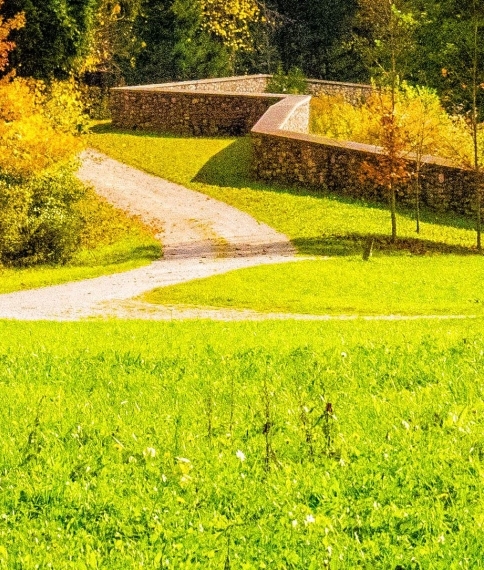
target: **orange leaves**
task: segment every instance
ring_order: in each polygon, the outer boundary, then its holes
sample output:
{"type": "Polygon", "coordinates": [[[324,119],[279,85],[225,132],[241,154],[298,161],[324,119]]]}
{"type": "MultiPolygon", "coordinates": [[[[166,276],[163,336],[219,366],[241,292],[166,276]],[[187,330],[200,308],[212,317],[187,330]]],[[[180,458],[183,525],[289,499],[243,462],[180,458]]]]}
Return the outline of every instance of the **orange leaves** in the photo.
{"type": "MultiPolygon", "coordinates": [[[[22,28],[25,24],[25,16],[21,13],[7,20],[5,20],[0,14],[0,71],[4,71],[8,64],[8,54],[15,46],[14,42],[8,40],[11,31],[22,28]]],[[[4,0],[0,0],[0,9],[3,4],[4,0]]]]}

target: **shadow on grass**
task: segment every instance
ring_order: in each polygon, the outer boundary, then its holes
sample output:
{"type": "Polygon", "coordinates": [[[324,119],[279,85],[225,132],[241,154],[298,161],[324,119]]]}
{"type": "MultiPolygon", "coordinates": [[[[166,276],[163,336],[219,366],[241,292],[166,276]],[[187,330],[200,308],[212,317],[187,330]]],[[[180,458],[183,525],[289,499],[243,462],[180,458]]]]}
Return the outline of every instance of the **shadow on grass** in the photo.
{"type": "MultiPolygon", "coordinates": [[[[393,244],[389,235],[374,235],[373,254],[379,256],[403,255],[407,254],[420,256],[431,255],[477,255],[478,251],[474,248],[415,238],[400,238],[393,244]]],[[[368,239],[368,234],[350,234],[346,235],[335,235],[319,237],[293,239],[292,242],[301,254],[329,256],[349,256],[362,255],[365,243],[368,239]]]]}
{"type": "MultiPolygon", "coordinates": [[[[387,212],[388,208],[386,204],[375,202],[368,202],[331,192],[324,187],[316,189],[294,184],[290,186],[274,183],[266,183],[257,181],[250,177],[250,169],[252,153],[250,138],[244,137],[238,139],[233,143],[219,152],[210,159],[197,174],[193,181],[212,185],[239,188],[248,188],[278,193],[284,193],[299,196],[308,196],[318,199],[327,199],[344,204],[354,205],[381,211],[387,212]]],[[[422,207],[420,214],[421,223],[429,223],[461,229],[475,229],[474,221],[469,217],[450,212],[438,212],[422,207]]],[[[400,206],[397,214],[414,220],[414,213],[411,209],[400,206]]]]}
{"type": "Polygon", "coordinates": [[[95,124],[89,127],[89,132],[95,134],[108,134],[131,135],[135,137],[144,138],[182,139],[191,140],[203,139],[224,140],[232,140],[235,138],[222,136],[216,137],[197,137],[189,135],[176,134],[172,133],[166,133],[154,130],[153,131],[135,128],[133,129],[113,127],[111,122],[103,122],[101,123],[95,124]]]}
{"type": "MultiPolygon", "coordinates": [[[[329,200],[341,204],[358,206],[387,213],[389,208],[385,204],[374,202],[368,202],[329,192],[326,188],[314,189],[294,184],[290,186],[281,184],[256,181],[250,175],[252,152],[250,137],[246,136],[237,139],[226,147],[210,158],[191,181],[211,185],[238,189],[247,188],[252,190],[329,200]]],[[[447,212],[437,212],[422,207],[420,214],[421,222],[439,225],[459,229],[474,230],[474,221],[469,217],[447,212]]],[[[333,251],[332,255],[354,255],[355,246],[341,244],[346,240],[348,244],[354,241],[350,236],[340,236],[336,238],[330,236],[320,239],[327,245],[320,245],[304,246],[300,251],[306,253],[318,250],[333,251]],[[339,251],[346,251],[349,253],[336,253],[339,251]]],[[[196,141],[195,137],[162,134],[154,132],[120,129],[115,129],[108,123],[94,125],[90,130],[94,133],[128,134],[136,137],[177,139],[192,139],[196,141]]],[[[412,247],[407,246],[407,250],[442,251],[452,247],[445,244],[440,248],[440,243],[434,243],[435,247],[431,247],[429,242],[417,238],[409,240],[416,243],[412,247]],[[422,241],[422,248],[416,247],[422,241]]],[[[398,207],[398,215],[414,220],[414,213],[409,209],[398,207]]],[[[456,247],[462,249],[471,254],[473,249],[468,249],[456,247]]],[[[294,240],[296,246],[299,240],[294,240]]]]}

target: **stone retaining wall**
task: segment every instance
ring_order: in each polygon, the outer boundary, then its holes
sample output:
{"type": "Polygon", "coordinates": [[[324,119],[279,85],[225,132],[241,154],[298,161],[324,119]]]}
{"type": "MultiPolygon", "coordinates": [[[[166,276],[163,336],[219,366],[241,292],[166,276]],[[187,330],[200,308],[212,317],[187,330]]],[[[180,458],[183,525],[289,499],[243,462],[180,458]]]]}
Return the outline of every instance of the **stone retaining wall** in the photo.
{"type": "MultiPolygon", "coordinates": [[[[362,179],[361,173],[363,162],[377,164],[377,156],[383,151],[378,147],[358,143],[339,141],[308,133],[310,97],[290,96],[269,108],[252,129],[253,156],[252,167],[254,176],[259,179],[283,183],[299,184],[316,188],[326,188],[339,194],[367,200],[382,201],[386,199],[382,188],[362,179]]],[[[420,199],[422,203],[435,210],[470,214],[473,210],[471,193],[473,173],[454,167],[450,161],[436,157],[426,156],[423,161],[421,176],[422,185],[420,199]]],[[[408,184],[398,190],[399,203],[413,205],[415,198],[412,185],[408,184]]],[[[411,169],[416,160],[409,154],[408,161],[411,169]]]]}
{"type": "Polygon", "coordinates": [[[117,128],[145,130],[192,136],[240,136],[248,133],[252,127],[271,105],[285,96],[238,94],[207,92],[169,91],[154,88],[142,89],[121,88],[113,90],[111,104],[112,124],[117,128]]]}
{"type": "MultiPolygon", "coordinates": [[[[318,188],[327,188],[340,194],[370,200],[385,200],[384,191],[370,182],[361,180],[361,167],[364,162],[375,162],[381,149],[373,146],[335,140],[309,134],[309,109],[311,96],[305,96],[262,93],[270,76],[266,75],[248,76],[112,89],[111,107],[114,127],[148,130],[191,136],[239,136],[250,132],[253,144],[253,174],[260,179],[283,183],[296,183],[318,188]]],[[[421,202],[436,210],[468,213],[472,212],[472,173],[455,167],[448,161],[433,157],[426,157],[422,173],[421,202]]],[[[313,80],[308,80],[308,88],[311,93],[339,93],[355,103],[361,102],[372,88],[371,86],[313,80]]],[[[410,204],[414,201],[412,185],[398,189],[399,202],[410,204]]]]}

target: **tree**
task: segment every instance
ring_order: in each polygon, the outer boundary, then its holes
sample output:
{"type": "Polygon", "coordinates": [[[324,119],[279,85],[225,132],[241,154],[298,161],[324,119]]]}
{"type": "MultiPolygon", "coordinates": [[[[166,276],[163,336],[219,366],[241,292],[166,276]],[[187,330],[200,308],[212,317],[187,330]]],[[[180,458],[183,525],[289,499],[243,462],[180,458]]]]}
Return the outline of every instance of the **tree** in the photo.
{"type": "Polygon", "coordinates": [[[359,19],[366,28],[371,30],[369,37],[360,37],[360,49],[363,57],[371,68],[381,91],[380,98],[381,104],[377,111],[381,121],[382,135],[381,141],[383,153],[379,158],[377,171],[372,165],[367,165],[366,174],[374,177],[388,191],[392,231],[392,241],[396,242],[397,234],[396,205],[396,195],[398,184],[408,177],[408,169],[402,156],[406,143],[401,121],[396,112],[397,97],[410,55],[415,45],[412,38],[415,22],[411,13],[404,11],[405,6],[402,0],[360,0],[359,19]]]}
{"type": "Polygon", "coordinates": [[[95,22],[93,26],[92,39],[89,55],[84,63],[84,68],[88,71],[99,71],[108,72],[119,76],[122,72],[124,65],[135,66],[135,57],[140,48],[134,30],[135,21],[140,13],[142,0],[97,0],[101,3],[96,13],[95,22]]]}
{"type": "Polygon", "coordinates": [[[475,204],[476,222],[476,244],[478,251],[482,251],[482,218],[481,209],[483,180],[480,141],[480,125],[484,117],[484,6],[477,0],[464,0],[460,5],[459,11],[455,7],[455,12],[460,16],[452,26],[451,33],[447,36],[448,41],[442,55],[444,63],[442,70],[442,76],[446,84],[446,104],[465,117],[469,135],[472,141],[472,157],[468,157],[463,163],[474,171],[474,186],[473,191],[475,204]]]}
{"type": "MultiPolygon", "coordinates": [[[[45,262],[65,262],[76,248],[79,238],[80,220],[74,208],[75,203],[83,193],[83,189],[73,175],[72,159],[80,150],[79,139],[73,135],[71,127],[64,122],[63,115],[71,113],[71,101],[65,96],[54,102],[51,89],[48,95],[43,83],[14,77],[13,72],[0,79],[0,264],[23,265],[45,262]]],[[[23,15],[14,15],[10,18],[0,17],[0,72],[7,66],[7,57],[14,47],[13,42],[9,41],[9,33],[15,29],[20,29],[23,23],[23,15]]]]}
{"type": "Polygon", "coordinates": [[[398,186],[408,182],[410,175],[409,165],[406,157],[407,153],[407,142],[401,118],[396,112],[397,91],[391,87],[380,89],[373,99],[375,103],[373,111],[379,122],[379,139],[381,152],[375,156],[375,161],[368,161],[363,164],[362,174],[364,179],[368,179],[385,189],[388,196],[391,220],[391,237],[393,244],[397,238],[396,200],[398,186]]]}
{"type": "Polygon", "coordinates": [[[424,166],[423,156],[439,154],[441,146],[441,140],[449,130],[449,118],[446,114],[435,91],[425,87],[414,87],[404,84],[400,93],[399,102],[404,105],[402,110],[398,110],[398,114],[406,116],[403,126],[405,133],[404,137],[407,141],[408,148],[414,155],[414,168],[412,174],[414,182],[416,232],[420,234],[420,203],[422,170],[424,166]]]}
{"type": "Polygon", "coordinates": [[[0,13],[7,19],[22,11],[25,15],[26,21],[24,28],[16,30],[12,38],[16,45],[16,50],[10,54],[10,63],[20,76],[42,79],[63,79],[82,68],[84,60],[90,49],[95,18],[99,0],[41,0],[5,0],[0,13]]]}
{"type": "Polygon", "coordinates": [[[293,67],[298,67],[309,77],[347,81],[367,80],[367,73],[362,68],[360,54],[356,52],[348,32],[358,7],[358,0],[321,0],[317,2],[306,0],[272,0],[272,7],[283,19],[282,23],[275,32],[275,39],[283,66],[286,71],[293,67]]]}
{"type": "MultiPolygon", "coordinates": [[[[8,65],[8,56],[15,46],[15,43],[8,39],[12,31],[21,29],[25,24],[25,18],[23,14],[19,13],[7,19],[0,14],[0,72],[4,71],[8,65]]],[[[1,11],[4,0],[0,0],[0,12],[1,11]]]]}
{"type": "Polygon", "coordinates": [[[207,31],[223,45],[228,51],[232,69],[235,67],[235,58],[238,52],[242,50],[251,51],[253,47],[251,29],[251,24],[257,22],[261,16],[259,6],[255,0],[199,0],[201,11],[201,25],[203,29],[207,31]]]}

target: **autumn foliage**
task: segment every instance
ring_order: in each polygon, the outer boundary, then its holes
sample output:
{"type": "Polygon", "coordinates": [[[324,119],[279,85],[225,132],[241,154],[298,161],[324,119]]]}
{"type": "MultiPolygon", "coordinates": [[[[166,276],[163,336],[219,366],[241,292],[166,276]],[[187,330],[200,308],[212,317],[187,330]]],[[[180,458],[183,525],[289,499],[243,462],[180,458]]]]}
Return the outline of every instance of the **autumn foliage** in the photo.
{"type": "MultiPolygon", "coordinates": [[[[73,206],[83,193],[82,186],[73,178],[74,160],[81,148],[80,138],[75,135],[79,125],[79,108],[74,91],[67,85],[56,83],[47,86],[44,82],[16,78],[12,71],[0,78],[0,264],[11,265],[24,265],[49,262],[65,262],[74,250],[79,240],[80,225],[73,206]]],[[[8,39],[9,33],[23,25],[24,20],[22,14],[8,20],[0,20],[0,68],[5,72],[9,52],[15,47],[8,39]]]]}
{"type": "MultiPolygon", "coordinates": [[[[0,72],[3,72],[7,66],[8,62],[8,54],[16,45],[8,39],[11,31],[22,28],[25,24],[25,18],[22,12],[14,17],[9,19],[4,19],[0,14],[0,72]]],[[[0,0],[0,10],[4,2],[4,0],[0,0]]]]}
{"type": "Polygon", "coordinates": [[[258,21],[261,16],[259,7],[255,0],[200,0],[202,15],[203,27],[222,42],[224,46],[228,48],[230,52],[234,53],[243,49],[248,50],[252,48],[252,37],[250,27],[251,23],[258,21]]]}

